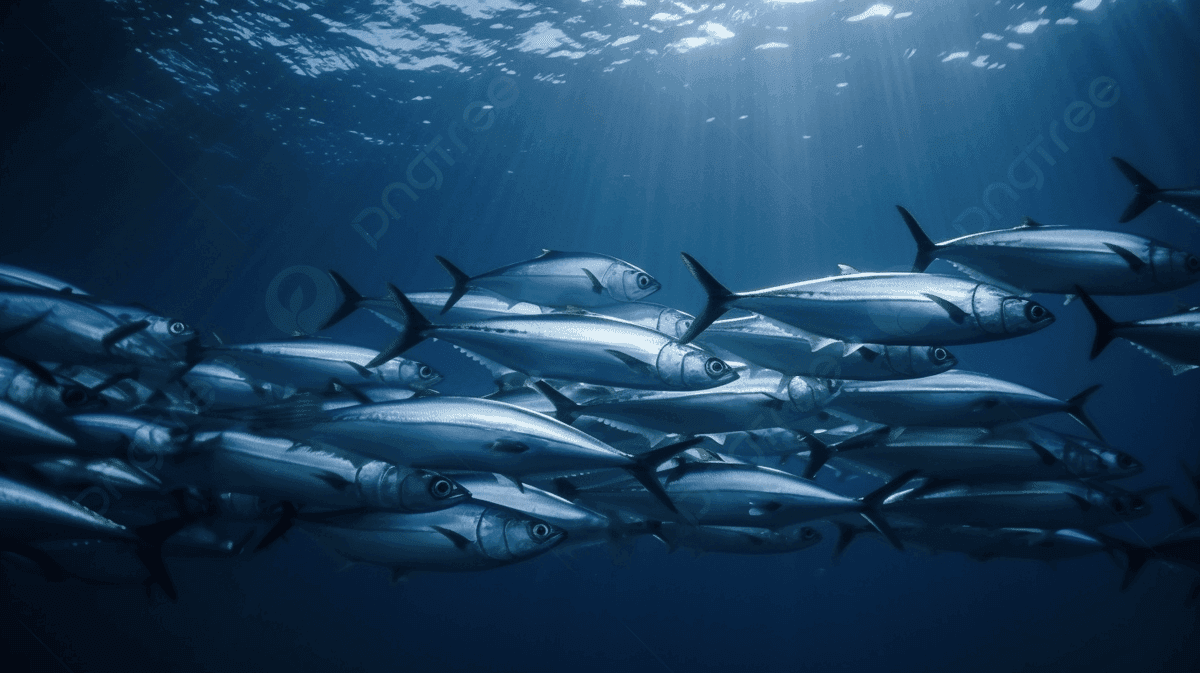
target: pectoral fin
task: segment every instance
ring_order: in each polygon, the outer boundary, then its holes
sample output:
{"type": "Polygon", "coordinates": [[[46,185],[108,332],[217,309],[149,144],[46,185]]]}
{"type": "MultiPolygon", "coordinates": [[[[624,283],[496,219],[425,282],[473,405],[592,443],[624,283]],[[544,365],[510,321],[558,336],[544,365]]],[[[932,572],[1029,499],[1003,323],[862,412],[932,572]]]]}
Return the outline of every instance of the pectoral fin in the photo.
{"type": "Polygon", "coordinates": [[[589,270],[583,267],[584,274],[588,277],[592,284],[592,291],[598,294],[603,294],[604,290],[604,287],[595,275],[589,270]]]}
{"type": "Polygon", "coordinates": [[[1070,493],[1065,494],[1079,506],[1080,510],[1086,512],[1090,510],[1093,506],[1088,500],[1076,494],[1070,493]]]}
{"type": "Polygon", "coordinates": [[[138,320],[121,326],[114,329],[109,332],[101,339],[101,343],[106,349],[111,347],[122,340],[146,329],[151,324],[146,320],[138,320]]]}
{"type": "Polygon", "coordinates": [[[962,309],[948,300],[930,293],[921,293],[927,298],[931,300],[948,313],[949,317],[957,324],[961,324],[966,321],[967,313],[962,309]]]}
{"type": "Polygon", "coordinates": [[[443,527],[434,525],[431,528],[444,536],[453,543],[456,548],[460,550],[466,549],[470,545],[470,541],[464,536],[456,532],[443,527]]]}
{"type": "Polygon", "coordinates": [[[1140,272],[1143,267],[1147,264],[1135,254],[1128,250],[1110,243],[1105,243],[1105,246],[1118,255],[1127,263],[1132,271],[1136,272],[1140,272]]]}
{"type": "Polygon", "coordinates": [[[370,370],[363,366],[358,364],[351,361],[346,360],[345,363],[350,366],[361,376],[365,378],[370,378],[374,375],[370,370]]]}
{"type": "Polygon", "coordinates": [[[613,349],[606,349],[605,352],[611,355],[639,374],[654,376],[656,372],[654,368],[649,364],[637,358],[613,349]]]}

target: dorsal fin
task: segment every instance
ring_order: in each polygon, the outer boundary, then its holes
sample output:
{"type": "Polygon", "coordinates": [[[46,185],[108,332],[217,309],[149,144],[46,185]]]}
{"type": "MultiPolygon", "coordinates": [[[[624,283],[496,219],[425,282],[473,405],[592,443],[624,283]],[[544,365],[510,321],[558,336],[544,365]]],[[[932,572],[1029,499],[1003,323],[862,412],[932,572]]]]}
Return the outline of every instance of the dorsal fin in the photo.
{"type": "Polygon", "coordinates": [[[844,264],[838,264],[839,271],[839,275],[849,275],[862,273],[854,267],[844,264]]]}
{"type": "Polygon", "coordinates": [[[1041,223],[1027,216],[1022,219],[1021,227],[1034,228],[1045,226],[1041,223]]]}

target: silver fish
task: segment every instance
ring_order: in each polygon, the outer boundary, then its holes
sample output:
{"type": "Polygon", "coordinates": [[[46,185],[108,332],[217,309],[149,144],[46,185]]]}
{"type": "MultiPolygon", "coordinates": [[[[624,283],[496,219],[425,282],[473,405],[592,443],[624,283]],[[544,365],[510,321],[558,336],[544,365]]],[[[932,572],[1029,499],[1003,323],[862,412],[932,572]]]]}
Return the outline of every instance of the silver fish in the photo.
{"type": "Polygon", "coordinates": [[[1028,423],[1021,423],[994,430],[990,434],[997,437],[1011,437],[1037,445],[1047,450],[1058,460],[1063,462],[1072,473],[1079,477],[1094,480],[1110,480],[1135,476],[1143,471],[1144,467],[1141,461],[1127,453],[1090,439],[1064,433],[1039,425],[1028,423]]]}
{"type": "Polygon", "coordinates": [[[1079,295],[1096,324],[1096,333],[1090,357],[1094,360],[1113,339],[1122,338],[1169,366],[1175,376],[1200,367],[1200,306],[1164,317],[1128,322],[1118,322],[1109,317],[1085,292],[1079,295]]]}
{"type": "Polygon", "coordinates": [[[748,373],[737,381],[717,388],[699,391],[648,391],[626,390],[612,395],[595,398],[581,404],[573,402],[541,380],[535,384],[554,404],[556,416],[565,423],[586,415],[668,433],[691,435],[731,432],[776,427],[788,427],[822,409],[837,395],[840,382],[796,376],[788,377],[767,369],[748,373]]]}
{"type": "Polygon", "coordinates": [[[437,571],[462,571],[495,568],[531,558],[550,550],[564,540],[566,532],[548,523],[507,509],[467,502],[448,509],[426,513],[369,512],[316,518],[301,517],[299,524],[305,531],[349,561],[377,565],[392,569],[394,579],[412,570],[437,571]]]}
{"type": "Polygon", "coordinates": [[[407,316],[406,327],[392,344],[367,365],[375,366],[405,351],[426,338],[441,339],[532,377],[566,379],[593,384],[645,389],[692,390],[716,387],[736,379],[738,375],[723,361],[694,346],[685,346],[660,333],[619,320],[598,316],[559,314],[491,319],[474,323],[436,325],[428,322],[395,286],[389,285],[390,293],[407,316]]]}
{"type": "Polygon", "coordinates": [[[967,525],[985,528],[1037,528],[1052,529],[1077,528],[1090,529],[1143,517],[1150,513],[1150,506],[1141,495],[1106,486],[1075,481],[929,485],[904,490],[886,499],[881,509],[890,521],[897,517],[930,525],[967,525]]]}
{"type": "Polygon", "coordinates": [[[33,370],[10,359],[0,357],[0,398],[35,414],[56,416],[83,411],[108,408],[110,401],[122,400],[129,404],[117,405],[129,408],[140,402],[104,393],[124,379],[125,375],[109,376],[90,385],[81,385],[77,379],[63,375],[63,369],[50,370],[35,364],[37,369],[33,370]]]}
{"type": "Polygon", "coordinates": [[[628,479],[616,479],[603,483],[578,486],[571,480],[560,479],[555,482],[567,492],[586,504],[614,507],[637,511],[647,516],[671,520],[678,518],[691,524],[779,529],[796,524],[841,515],[858,514],[893,540],[890,529],[879,513],[878,506],[911,479],[914,473],[907,473],[861,498],[849,498],[829,491],[812,482],[781,471],[749,464],[717,462],[674,461],[674,465],[659,470],[658,476],[679,511],[678,517],[673,516],[634,488],[628,479]]]}
{"type": "Polygon", "coordinates": [[[290,440],[260,436],[239,431],[197,433],[189,457],[178,463],[166,465],[163,471],[172,481],[225,491],[253,493],[263,498],[319,507],[347,509],[359,507],[397,511],[427,511],[451,507],[471,495],[452,479],[433,472],[363,459],[335,448],[299,445],[290,440]]]}
{"type": "Polygon", "coordinates": [[[323,340],[313,339],[223,346],[205,350],[208,355],[256,380],[292,386],[298,390],[320,391],[328,387],[332,380],[347,385],[371,384],[400,386],[416,390],[430,389],[444,378],[441,374],[425,363],[398,358],[376,365],[370,365],[379,352],[365,348],[323,340]]]}
{"type": "Polygon", "coordinates": [[[600,513],[534,486],[517,482],[500,474],[480,472],[447,472],[448,475],[470,492],[472,501],[483,504],[489,504],[507,508],[553,525],[566,533],[568,544],[575,545],[603,540],[607,537],[611,523],[609,518],[600,513]]]}
{"type": "MultiPolygon", "coordinates": [[[[1098,535],[1075,529],[1002,528],[993,529],[962,525],[931,526],[898,524],[893,527],[906,545],[922,549],[931,553],[948,552],[962,553],[975,560],[984,561],[996,558],[1028,559],[1052,563],[1056,561],[1087,556],[1100,552],[1109,552],[1113,548],[1098,535]]],[[[839,555],[859,534],[876,532],[870,526],[838,522],[839,538],[835,554],[839,555]]]]}
{"type": "Polygon", "coordinates": [[[989,427],[1051,413],[1064,412],[1099,436],[1099,432],[1083,410],[1085,402],[1100,386],[1093,386],[1064,401],[1020,385],[977,373],[956,370],[924,378],[900,381],[852,381],[844,383],[837,398],[830,403],[831,408],[877,423],[892,426],[914,426],[989,427]]]}
{"type": "Polygon", "coordinates": [[[1035,292],[1073,294],[1081,287],[1094,294],[1132,295],[1172,291],[1200,280],[1200,258],[1156,240],[1118,232],[1043,225],[1027,217],[1018,228],[972,234],[935,244],[906,209],[897,207],[919,248],[913,270],[920,273],[935,259],[946,260],[975,279],[1027,293],[1035,292]]]}
{"type": "Polygon", "coordinates": [[[99,537],[113,539],[136,540],[137,536],[130,530],[74,502],[0,475],[0,534],[3,538],[28,542],[37,540],[59,538],[99,537]]]}
{"type": "Polygon", "coordinates": [[[165,457],[179,455],[190,447],[194,435],[183,425],[175,422],[147,420],[139,417],[105,413],[79,414],[62,419],[65,430],[75,438],[79,450],[74,453],[124,458],[137,466],[159,463],[165,457]]]}
{"type": "MultiPolygon", "coordinates": [[[[1055,443],[1045,446],[1033,439],[1021,439],[957,429],[913,428],[894,438],[882,433],[874,438],[852,439],[832,446],[830,464],[887,479],[914,468],[924,477],[975,483],[990,482],[1041,481],[1078,478],[1111,478],[1133,474],[1140,470],[1140,464],[1127,454],[1108,463],[1100,456],[1087,451],[1090,461],[1076,454],[1076,444],[1055,443]]],[[[809,441],[819,442],[823,440],[814,435],[809,441]]]]}
{"type": "Polygon", "coordinates": [[[68,294],[83,296],[90,296],[87,292],[79,287],[45,274],[13,265],[0,263],[0,286],[19,288],[41,289],[68,294]]]}
{"type": "Polygon", "coordinates": [[[695,338],[731,308],[747,310],[850,345],[867,343],[918,346],[943,346],[986,342],[1027,334],[1047,327],[1055,320],[1050,311],[1038,303],[993,286],[956,277],[933,274],[893,273],[861,273],[844,265],[842,275],[742,293],[730,292],[690,256],[683,252],[684,261],[709,296],[705,308],[680,341],[685,344],[695,338]]]}
{"type": "Polygon", "coordinates": [[[758,315],[716,321],[696,339],[696,343],[727,359],[722,350],[743,358],[757,366],[796,376],[812,376],[850,380],[885,380],[915,378],[932,375],[955,367],[958,361],[946,348],[939,346],[896,346],[865,344],[846,354],[834,348],[836,340],[816,336],[798,328],[758,315]]]}
{"type": "Polygon", "coordinates": [[[804,525],[789,526],[776,530],[755,527],[690,525],[664,521],[654,535],[664,542],[672,552],[682,547],[701,553],[764,554],[787,553],[804,550],[820,543],[824,537],[815,528],[804,525]]]}
{"type": "Polygon", "coordinates": [[[465,397],[434,397],[337,409],[291,432],[303,440],[317,441],[395,464],[437,470],[487,471],[518,477],[531,474],[605,468],[624,468],[662,500],[667,500],[652,472],[657,465],[700,440],[690,440],[635,456],[617,450],[579,430],[544,415],[501,402],[465,397]]]}
{"type": "Polygon", "coordinates": [[[436,258],[454,279],[454,288],[443,309],[443,314],[453,307],[459,298],[471,288],[482,288],[511,299],[542,306],[563,307],[590,307],[619,302],[640,301],[662,287],[652,276],[641,269],[616,258],[600,254],[563,252],[544,250],[541,255],[531,260],[510,264],[473,277],[464,273],[443,257],[436,258]]]}
{"type": "Polygon", "coordinates": [[[692,315],[664,305],[645,302],[626,302],[599,307],[590,307],[589,312],[630,322],[649,329],[655,330],[677,340],[684,335],[694,319],[692,315]]]}
{"type": "Polygon", "coordinates": [[[1175,206],[1189,212],[1195,216],[1200,217],[1200,188],[1161,189],[1125,161],[1117,157],[1112,157],[1114,164],[1135,187],[1136,194],[1118,221],[1124,223],[1131,221],[1155,203],[1162,202],[1175,206]]]}
{"type": "Polygon", "coordinates": [[[73,364],[127,364],[159,370],[176,369],[184,364],[183,357],[144,331],[152,324],[148,320],[122,321],[82,297],[35,290],[0,289],[0,332],[7,355],[25,364],[29,361],[69,362],[73,364]]]}
{"type": "Polygon", "coordinates": [[[57,429],[21,407],[0,399],[0,435],[5,441],[5,453],[14,453],[21,449],[36,452],[71,449],[77,445],[73,438],[57,429]]]}
{"type": "Polygon", "coordinates": [[[31,463],[30,467],[47,482],[57,488],[73,487],[102,486],[115,492],[138,491],[158,493],[162,485],[161,480],[154,475],[119,458],[83,459],[76,457],[59,457],[54,459],[42,460],[31,463]]]}

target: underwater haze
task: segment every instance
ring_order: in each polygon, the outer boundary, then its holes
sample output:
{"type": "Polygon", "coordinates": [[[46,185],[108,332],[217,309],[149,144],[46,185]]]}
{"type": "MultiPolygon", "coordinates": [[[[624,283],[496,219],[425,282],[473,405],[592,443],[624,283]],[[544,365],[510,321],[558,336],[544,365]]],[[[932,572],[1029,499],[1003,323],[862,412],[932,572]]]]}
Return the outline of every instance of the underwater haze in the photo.
{"type": "MultiPolygon", "coordinates": [[[[894,205],[906,206],[935,241],[1019,225],[1027,215],[1042,223],[1125,231],[1200,251],[1200,218],[1164,203],[1118,225],[1135,190],[1109,159],[1120,155],[1163,187],[1200,186],[1200,4],[1183,0],[900,0],[680,1],[650,0],[107,1],[19,2],[2,11],[4,140],[0,261],[56,276],[102,297],[145,304],[235,344],[314,333],[340,298],[324,270],[336,269],[367,296],[451,287],[437,254],[473,275],[550,250],[596,252],[627,260],[663,283],[649,300],[698,314],[705,295],[679,257],[686,250],[735,291],[838,274],[838,263],[866,271],[910,271],[917,248],[894,205]]],[[[763,556],[673,553],[655,539],[556,550],[524,563],[477,573],[415,573],[394,585],[385,569],[344,563],[299,530],[265,551],[231,560],[168,559],[180,600],[148,599],[141,587],[56,583],[6,568],[3,610],[11,661],[64,671],[172,670],[405,671],[1187,671],[1200,670],[1200,611],[1187,600],[1194,572],[1153,563],[1123,592],[1121,564],[1101,553],[1055,563],[898,552],[879,539],[861,540],[832,561],[836,528],[817,523],[825,541],[801,552],[763,556]]],[[[961,366],[1066,399],[1099,382],[1087,410],[1109,443],[1144,462],[1145,472],[1121,484],[1132,490],[1162,487],[1195,509],[1197,496],[1179,465],[1200,462],[1200,371],[1179,375],[1122,341],[1089,361],[1094,325],[1082,303],[1036,295],[1058,318],[1052,326],[1017,339],[952,348],[961,366]]],[[[443,342],[427,342],[407,354],[443,372],[442,394],[484,395],[494,389],[487,371],[443,342]]],[[[1158,316],[1200,303],[1200,288],[1099,301],[1118,320],[1158,316]]],[[[395,330],[363,311],[320,334],[378,350],[395,339],[395,330]]],[[[1155,540],[1179,528],[1164,491],[1153,493],[1154,515],[1108,530],[1128,540],[1155,540]]],[[[831,490],[859,497],[878,484],[822,473],[817,480],[831,490]]],[[[1072,419],[1057,414],[1044,423],[1080,435],[1072,419]]],[[[938,260],[930,271],[957,273],[938,260]]]]}

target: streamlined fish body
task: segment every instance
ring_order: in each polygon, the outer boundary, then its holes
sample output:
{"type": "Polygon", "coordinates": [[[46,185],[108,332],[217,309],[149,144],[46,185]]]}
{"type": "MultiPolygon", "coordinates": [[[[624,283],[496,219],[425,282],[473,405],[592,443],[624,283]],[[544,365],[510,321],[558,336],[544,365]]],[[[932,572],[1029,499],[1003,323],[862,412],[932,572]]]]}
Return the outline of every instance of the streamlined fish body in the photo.
{"type": "Polygon", "coordinates": [[[1064,401],[1016,384],[973,372],[951,371],[924,378],[899,381],[846,382],[830,406],[851,415],[888,426],[914,426],[989,427],[1056,412],[1067,413],[1091,430],[1091,424],[1082,410],[1082,405],[1097,387],[1090,388],[1077,396],[1064,401]]]}
{"type": "Polygon", "coordinates": [[[1188,212],[1200,218],[1200,188],[1175,188],[1161,189],[1128,163],[1120,158],[1112,157],[1112,161],[1122,173],[1135,187],[1136,193],[1118,222],[1123,223],[1131,221],[1151,206],[1159,202],[1170,204],[1188,212]]]}
{"type": "Polygon", "coordinates": [[[91,537],[112,539],[137,540],[133,532],[79,504],[6,477],[0,475],[0,535],[6,540],[28,542],[45,539],[91,537]]]}
{"type": "Polygon", "coordinates": [[[490,569],[534,557],[551,549],[565,539],[565,533],[553,525],[507,509],[467,502],[448,509],[425,513],[366,512],[316,518],[301,517],[297,525],[346,560],[382,566],[393,570],[394,577],[413,570],[436,571],[461,571],[490,569]]]}
{"type": "Polygon", "coordinates": [[[333,380],[349,385],[392,385],[418,390],[430,389],[444,378],[441,374],[426,364],[402,358],[397,358],[373,367],[367,367],[377,355],[377,351],[351,345],[315,339],[225,346],[208,350],[212,357],[254,379],[288,385],[300,390],[324,390],[333,380]]]}
{"type": "Polygon", "coordinates": [[[1200,306],[1163,317],[1129,322],[1118,322],[1109,317],[1084,291],[1079,295],[1096,324],[1096,333],[1090,358],[1095,359],[1113,339],[1120,338],[1128,340],[1138,348],[1167,365],[1177,375],[1200,367],[1200,306]]]}
{"type": "Polygon", "coordinates": [[[913,271],[922,271],[935,259],[946,260],[978,280],[1031,293],[1035,292],[1074,294],[1078,286],[1093,294],[1112,295],[1132,295],[1173,291],[1200,280],[1200,257],[1153,239],[1119,232],[1042,225],[1026,217],[1023,225],[1013,229],[976,233],[939,243],[930,240],[907,210],[898,208],[919,247],[913,271]]]}
{"type": "Polygon", "coordinates": [[[697,337],[727,310],[735,308],[751,311],[822,336],[853,344],[874,344],[920,346],[944,346],[985,342],[1014,337],[1041,329],[1052,323],[1055,317],[1042,305],[986,283],[950,276],[908,273],[861,273],[846,267],[842,275],[742,293],[730,292],[685,252],[684,261],[709,295],[706,307],[680,341],[686,343],[697,337]]]}
{"type": "Polygon", "coordinates": [[[758,315],[717,321],[696,339],[696,343],[727,359],[726,351],[758,366],[797,376],[813,376],[852,380],[885,380],[915,378],[932,375],[952,368],[958,364],[956,358],[941,346],[896,346],[865,344],[846,354],[836,341],[814,335],[790,325],[758,315]]]}
{"type": "Polygon", "coordinates": [[[654,535],[662,540],[673,551],[679,548],[689,549],[698,553],[763,554],[790,553],[810,548],[821,543],[824,537],[813,527],[802,525],[789,526],[776,530],[765,528],[745,526],[718,526],[682,524],[675,522],[663,522],[654,535]]]}
{"type": "Polygon", "coordinates": [[[448,472],[450,477],[468,491],[473,502],[498,506],[522,513],[534,519],[546,522],[565,532],[567,543],[573,545],[607,539],[612,521],[603,514],[531,485],[520,483],[500,474],[480,472],[448,472]]]}

